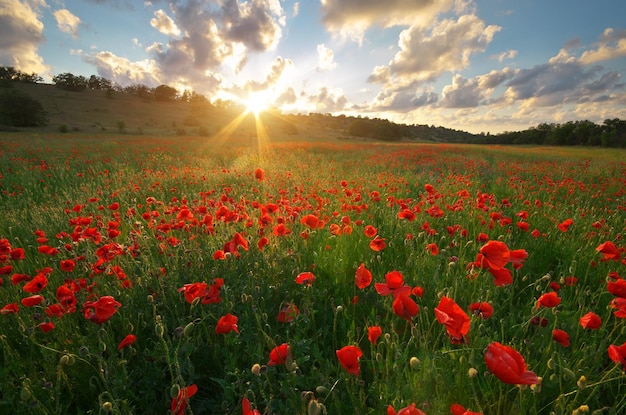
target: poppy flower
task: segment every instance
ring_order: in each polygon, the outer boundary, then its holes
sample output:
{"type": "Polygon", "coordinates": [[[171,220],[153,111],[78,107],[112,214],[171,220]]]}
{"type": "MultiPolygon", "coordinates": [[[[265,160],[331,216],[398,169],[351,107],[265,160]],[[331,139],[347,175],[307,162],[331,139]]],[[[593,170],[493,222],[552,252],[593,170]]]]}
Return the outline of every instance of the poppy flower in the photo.
{"type": "Polygon", "coordinates": [[[370,285],[372,281],[372,275],[370,271],[366,268],[362,262],[357,269],[355,275],[355,284],[359,289],[363,289],[370,285]]]}
{"type": "Polygon", "coordinates": [[[292,321],[298,316],[300,312],[296,305],[292,303],[286,303],[280,310],[277,316],[276,315],[276,320],[283,323],[287,323],[292,321]]]}
{"type": "Polygon", "coordinates": [[[611,302],[610,305],[613,309],[617,309],[618,310],[614,312],[614,315],[618,318],[626,318],[626,298],[616,297],[618,298],[614,298],[611,302]]]}
{"type": "Polygon", "coordinates": [[[0,266],[0,276],[3,275],[8,275],[12,273],[13,269],[12,265],[7,265],[3,266],[0,266]]]}
{"type": "Polygon", "coordinates": [[[538,309],[543,306],[544,307],[549,308],[556,307],[561,301],[561,299],[556,292],[551,292],[543,294],[542,294],[537,301],[536,308],[538,309]]]}
{"type": "Polygon", "coordinates": [[[472,314],[480,316],[482,319],[486,319],[490,318],[493,314],[493,308],[490,303],[484,302],[475,302],[469,305],[469,309],[472,314]]]}
{"type": "Polygon", "coordinates": [[[266,245],[268,245],[269,241],[267,237],[261,237],[258,242],[257,245],[257,246],[260,251],[264,251],[263,250],[266,245]]]}
{"type": "Polygon", "coordinates": [[[620,257],[620,253],[612,241],[607,241],[596,247],[596,251],[603,254],[602,260],[606,261],[611,260],[619,261],[620,257]]]}
{"type": "Polygon", "coordinates": [[[359,376],[360,370],[359,359],[362,357],[363,353],[357,346],[349,345],[342,348],[336,351],[337,357],[342,367],[349,373],[355,376],[359,376]]]}
{"type": "Polygon", "coordinates": [[[568,333],[562,330],[558,329],[554,329],[552,332],[552,336],[553,340],[557,342],[563,346],[564,347],[569,347],[570,345],[570,338],[568,333]]]}
{"type": "Polygon", "coordinates": [[[315,280],[315,275],[311,272],[302,272],[296,276],[295,282],[298,284],[303,285],[311,286],[312,284],[315,280]]]}
{"type": "Polygon", "coordinates": [[[33,295],[22,299],[21,302],[23,306],[28,307],[32,307],[37,305],[44,301],[44,297],[40,295],[36,294],[38,295],[33,295]]]}
{"type": "Polygon", "coordinates": [[[419,306],[406,294],[399,294],[395,299],[392,305],[392,308],[395,314],[411,323],[411,318],[418,314],[419,310],[419,306]]]}
{"type": "Polygon", "coordinates": [[[300,223],[311,229],[319,229],[324,227],[324,222],[317,217],[316,215],[312,214],[308,214],[301,218],[300,223]]]}
{"type": "Polygon", "coordinates": [[[582,327],[586,329],[590,329],[594,330],[599,328],[600,327],[602,323],[601,319],[598,315],[593,312],[588,312],[588,313],[584,315],[580,318],[579,322],[581,326],[582,327]]]}
{"type": "Polygon", "coordinates": [[[102,296],[96,302],[88,301],[84,303],[83,308],[84,317],[97,324],[102,324],[110,319],[117,311],[121,305],[120,303],[115,300],[112,296],[102,296]]]}
{"type": "Polygon", "coordinates": [[[626,372],[626,342],[619,346],[611,344],[607,351],[609,356],[614,362],[622,365],[622,369],[626,372]]]}
{"type": "Polygon", "coordinates": [[[286,343],[280,344],[282,345],[277,346],[271,351],[269,355],[270,359],[267,364],[269,366],[274,366],[286,363],[287,359],[290,358],[291,353],[289,345],[286,343]]]}
{"type": "Polygon", "coordinates": [[[374,238],[376,235],[378,231],[377,230],[374,226],[370,225],[366,225],[364,228],[364,234],[369,238],[374,238]]]}
{"type": "Polygon", "coordinates": [[[185,298],[186,302],[191,303],[197,298],[202,298],[206,296],[208,292],[207,288],[208,284],[205,282],[195,282],[197,283],[186,284],[182,287],[177,290],[179,292],[183,291],[185,298]]]}
{"type": "Polygon", "coordinates": [[[482,413],[476,412],[475,412],[468,410],[461,405],[454,403],[456,404],[452,404],[450,408],[450,412],[454,415],[482,415],[482,413]]]}
{"type": "Polygon", "coordinates": [[[503,268],[496,270],[489,268],[488,271],[494,278],[494,284],[499,287],[512,284],[513,282],[512,276],[510,270],[503,268]]]}
{"type": "Polygon", "coordinates": [[[237,325],[238,317],[231,314],[226,314],[219,319],[216,326],[215,330],[216,334],[226,334],[232,331],[239,333],[237,325]]]}
{"type": "Polygon", "coordinates": [[[131,345],[136,341],[136,336],[132,334],[128,334],[119,344],[117,347],[117,350],[121,350],[121,349],[131,345]]]}
{"type": "Polygon", "coordinates": [[[387,415],[425,415],[425,413],[419,409],[417,408],[415,403],[413,403],[407,407],[400,409],[397,413],[394,408],[390,405],[387,408],[387,415]]]}
{"type": "Polygon", "coordinates": [[[428,243],[430,244],[426,245],[426,249],[430,254],[434,256],[438,255],[439,251],[439,249],[436,243],[428,243]]]}
{"type": "Polygon", "coordinates": [[[257,168],[254,173],[254,176],[257,181],[263,181],[265,177],[265,172],[263,169],[259,168],[257,168]]]}
{"type": "Polygon", "coordinates": [[[465,342],[465,337],[468,333],[470,328],[470,321],[469,317],[465,312],[453,299],[443,296],[438,305],[434,310],[437,320],[446,327],[447,332],[453,344],[460,344],[465,342]]]}
{"type": "Polygon", "coordinates": [[[501,381],[508,384],[537,384],[541,382],[538,377],[534,372],[527,370],[526,363],[521,355],[511,347],[503,345],[498,342],[493,342],[487,346],[487,349],[484,355],[484,359],[490,371],[501,381]]]}
{"type": "Polygon", "coordinates": [[[368,338],[369,342],[373,345],[376,345],[378,339],[382,334],[382,330],[380,326],[369,326],[367,330],[368,334],[368,338]]]}
{"type": "Polygon", "coordinates": [[[411,291],[410,287],[404,284],[404,279],[402,273],[395,271],[388,272],[385,276],[386,283],[375,283],[375,288],[378,294],[385,296],[392,294],[394,298],[401,294],[409,295],[411,291]]]}
{"type": "Polygon", "coordinates": [[[402,211],[397,214],[398,219],[405,219],[409,221],[410,222],[415,220],[416,218],[416,216],[414,212],[408,209],[403,209],[402,211]]]}
{"type": "Polygon", "coordinates": [[[40,273],[37,275],[23,286],[23,291],[33,294],[35,294],[43,290],[48,284],[48,280],[45,274],[40,273]]]}
{"type": "Polygon", "coordinates": [[[44,333],[48,333],[49,332],[55,328],[55,325],[51,322],[43,322],[37,325],[44,333]]]}
{"type": "Polygon", "coordinates": [[[626,280],[622,279],[617,279],[619,280],[612,281],[608,281],[607,284],[607,289],[609,292],[617,297],[624,298],[626,298],[626,280]]]}
{"type": "Polygon", "coordinates": [[[68,260],[61,260],[60,263],[60,269],[65,272],[73,272],[75,268],[75,261],[71,259],[66,259],[68,260]]]}
{"type": "Polygon", "coordinates": [[[198,387],[194,384],[193,384],[184,388],[180,389],[176,397],[172,399],[171,404],[171,411],[173,415],[184,415],[186,408],[188,404],[187,401],[198,392],[198,387]]]}
{"type": "Polygon", "coordinates": [[[29,281],[31,279],[30,275],[17,273],[11,276],[11,281],[12,285],[16,285],[20,283],[25,281],[29,281]]]}
{"type": "Polygon", "coordinates": [[[244,397],[242,400],[242,415],[261,415],[261,414],[257,409],[251,410],[251,405],[248,399],[244,397]]]}
{"type": "Polygon", "coordinates": [[[4,306],[0,309],[0,315],[15,314],[19,311],[19,307],[17,303],[11,303],[4,306]]]}
{"type": "Polygon", "coordinates": [[[562,232],[567,232],[570,226],[574,223],[572,219],[571,218],[567,218],[569,219],[566,219],[557,225],[558,229],[562,232]]]}
{"type": "Polygon", "coordinates": [[[370,249],[371,249],[376,252],[380,252],[386,248],[385,238],[380,238],[377,234],[376,237],[371,241],[369,245],[370,249]]]}
{"type": "Polygon", "coordinates": [[[484,245],[479,250],[482,255],[482,267],[497,270],[501,269],[510,261],[510,251],[506,244],[503,242],[495,240],[491,240],[484,245]]]}

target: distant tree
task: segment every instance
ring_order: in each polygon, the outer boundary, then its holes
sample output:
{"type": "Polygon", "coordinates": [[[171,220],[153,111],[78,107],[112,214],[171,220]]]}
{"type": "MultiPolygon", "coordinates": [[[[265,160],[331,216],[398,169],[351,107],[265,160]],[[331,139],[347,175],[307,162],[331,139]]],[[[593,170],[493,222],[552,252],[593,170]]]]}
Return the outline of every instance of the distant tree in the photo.
{"type": "Polygon", "coordinates": [[[87,88],[95,90],[103,90],[107,91],[112,89],[113,85],[111,81],[105,78],[94,75],[91,75],[87,83],[87,88]]]}
{"type": "Polygon", "coordinates": [[[0,66],[0,80],[5,81],[15,81],[29,83],[35,83],[42,82],[43,78],[35,73],[27,74],[15,69],[14,67],[10,67],[0,66]]]}
{"type": "Polygon", "coordinates": [[[88,82],[86,78],[83,75],[77,76],[70,73],[63,73],[58,75],[54,76],[52,80],[58,88],[69,91],[82,91],[87,88],[88,82]]]}
{"type": "Polygon", "coordinates": [[[30,96],[17,90],[7,90],[0,95],[0,124],[10,125],[16,127],[27,127],[44,126],[48,123],[47,115],[41,103],[30,96]]]}
{"type": "Polygon", "coordinates": [[[143,98],[152,98],[154,90],[142,84],[134,84],[123,88],[123,92],[143,98]]]}
{"type": "Polygon", "coordinates": [[[154,89],[154,96],[155,100],[160,101],[175,101],[178,95],[178,91],[174,88],[166,85],[160,85],[154,89]]]}
{"type": "Polygon", "coordinates": [[[363,137],[369,137],[371,132],[371,122],[368,120],[359,118],[354,120],[348,127],[347,131],[350,135],[354,136],[363,137]]]}

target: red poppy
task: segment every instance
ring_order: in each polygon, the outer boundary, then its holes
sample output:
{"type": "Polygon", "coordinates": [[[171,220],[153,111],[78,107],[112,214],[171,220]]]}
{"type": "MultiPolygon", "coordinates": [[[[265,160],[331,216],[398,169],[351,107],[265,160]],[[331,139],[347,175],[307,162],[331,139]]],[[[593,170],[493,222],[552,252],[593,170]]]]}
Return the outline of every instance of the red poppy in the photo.
{"type": "Polygon", "coordinates": [[[373,251],[378,252],[383,251],[386,247],[385,238],[380,238],[377,234],[376,237],[370,242],[369,246],[373,251]]]}
{"type": "Polygon", "coordinates": [[[607,284],[607,290],[611,293],[617,297],[624,298],[626,298],[626,280],[622,279],[617,279],[619,280],[612,281],[608,281],[607,284]]]}
{"type": "Polygon", "coordinates": [[[570,345],[570,338],[567,332],[564,331],[559,329],[554,329],[552,332],[552,336],[553,340],[565,347],[569,347],[570,345]]]}
{"type": "Polygon", "coordinates": [[[582,327],[586,329],[590,329],[594,330],[599,328],[600,327],[602,323],[601,319],[598,315],[593,312],[589,312],[581,317],[579,322],[581,326],[582,327]]]}
{"type": "Polygon", "coordinates": [[[202,298],[206,296],[208,292],[207,290],[208,284],[205,282],[195,282],[197,283],[186,284],[182,287],[178,289],[178,292],[184,291],[185,301],[191,304],[197,298],[202,298]]]}
{"type": "Polygon", "coordinates": [[[411,318],[418,314],[419,310],[419,306],[406,294],[399,294],[395,299],[392,305],[392,308],[395,314],[411,323],[411,318]]]}
{"type": "Polygon", "coordinates": [[[306,226],[311,229],[319,229],[324,227],[324,221],[321,220],[316,216],[312,214],[308,214],[301,218],[300,223],[306,226]]]}
{"type": "Polygon", "coordinates": [[[261,237],[258,242],[257,245],[259,250],[262,251],[263,251],[264,247],[269,244],[269,239],[266,237],[261,237]]]}
{"type": "Polygon", "coordinates": [[[607,241],[596,247],[596,251],[603,254],[602,260],[613,260],[618,261],[621,256],[619,251],[616,247],[613,242],[607,241]]]}
{"type": "Polygon", "coordinates": [[[409,221],[410,222],[415,220],[416,218],[416,216],[414,212],[408,209],[404,209],[396,215],[400,219],[405,219],[409,221]]]}
{"type": "Polygon", "coordinates": [[[110,319],[117,311],[121,305],[120,303],[115,300],[112,296],[102,296],[96,302],[88,301],[83,304],[83,311],[85,318],[86,318],[97,324],[102,324],[110,319]]]}
{"type": "Polygon", "coordinates": [[[521,355],[511,347],[503,345],[498,342],[493,342],[487,346],[487,349],[484,355],[484,359],[490,371],[499,379],[503,382],[509,384],[537,384],[541,381],[534,372],[527,370],[526,363],[521,355]]]}
{"type": "Polygon", "coordinates": [[[619,318],[626,318],[626,298],[616,297],[618,298],[615,298],[611,301],[610,306],[614,309],[618,309],[614,313],[615,316],[619,318]]]}
{"type": "Polygon", "coordinates": [[[569,219],[566,219],[562,222],[557,225],[558,229],[563,232],[566,232],[573,223],[574,223],[572,219],[571,218],[567,218],[569,219]]]}
{"type": "Polygon", "coordinates": [[[51,322],[43,322],[37,325],[44,333],[48,333],[49,332],[55,328],[55,325],[51,322]]]}
{"type": "Polygon", "coordinates": [[[0,276],[3,275],[8,275],[12,273],[13,269],[12,265],[7,265],[3,266],[0,266],[0,276]]]}
{"type": "Polygon", "coordinates": [[[172,399],[171,404],[171,409],[172,415],[184,415],[188,404],[187,400],[197,393],[198,388],[195,383],[180,390],[179,391],[176,397],[172,399]]]}
{"type": "Polygon", "coordinates": [[[536,308],[538,309],[543,306],[544,307],[550,308],[555,307],[561,302],[561,299],[556,292],[551,292],[543,294],[542,294],[537,301],[536,308]]]}
{"type": "Polygon", "coordinates": [[[372,281],[372,275],[370,271],[366,268],[362,262],[357,269],[355,275],[355,284],[359,289],[363,289],[370,285],[372,281]]]}
{"type": "Polygon", "coordinates": [[[17,303],[11,303],[4,306],[0,309],[0,315],[15,314],[19,311],[19,307],[17,303]]]}
{"type": "Polygon", "coordinates": [[[119,344],[117,347],[117,350],[121,350],[121,349],[131,345],[136,341],[136,336],[132,334],[128,334],[119,344]]]}
{"type": "Polygon", "coordinates": [[[392,294],[394,298],[401,294],[410,295],[411,289],[408,285],[404,285],[404,279],[402,274],[398,271],[394,270],[386,274],[385,277],[386,283],[375,283],[375,288],[378,294],[385,296],[392,294]]]}
{"type": "Polygon", "coordinates": [[[20,283],[25,281],[29,281],[31,279],[30,275],[16,273],[11,276],[11,281],[12,285],[16,285],[20,283]]]}
{"type": "Polygon", "coordinates": [[[290,347],[287,343],[283,343],[272,350],[269,355],[270,359],[267,364],[269,366],[275,366],[280,364],[284,364],[291,355],[290,347]]]}
{"type": "Polygon", "coordinates": [[[251,405],[248,399],[244,397],[242,400],[242,415],[261,415],[261,414],[257,409],[251,410],[251,405]]]}
{"type": "Polygon", "coordinates": [[[219,319],[216,326],[215,330],[216,334],[226,334],[232,331],[239,333],[237,325],[238,317],[231,314],[226,314],[219,319]]]}
{"type": "Polygon", "coordinates": [[[60,269],[65,272],[73,272],[75,268],[75,261],[71,259],[66,259],[68,260],[61,260],[60,263],[60,269]]]}
{"type": "Polygon", "coordinates": [[[44,301],[44,297],[40,295],[32,295],[21,300],[22,305],[26,307],[32,307],[37,305],[44,301]]]}
{"type": "Polygon", "coordinates": [[[626,372],[626,342],[619,346],[611,344],[607,351],[609,356],[614,362],[622,365],[622,369],[626,372]]]}
{"type": "Polygon", "coordinates": [[[283,323],[287,323],[292,321],[298,316],[300,312],[296,305],[292,303],[286,303],[281,309],[276,317],[276,320],[283,323]]]}
{"type": "Polygon", "coordinates": [[[470,328],[470,321],[469,317],[465,312],[453,299],[443,296],[438,305],[434,310],[437,320],[446,327],[447,332],[453,344],[460,344],[465,342],[465,337],[468,333],[470,328]]]}
{"type": "Polygon", "coordinates": [[[382,330],[380,326],[371,326],[367,328],[368,334],[368,338],[369,342],[373,345],[376,345],[378,339],[382,334],[382,330]]]}
{"type": "Polygon", "coordinates": [[[432,256],[438,255],[439,251],[439,249],[436,243],[428,243],[430,244],[426,245],[426,249],[432,256]]]}
{"type": "Polygon", "coordinates": [[[23,286],[23,290],[28,293],[35,294],[43,290],[48,284],[48,280],[45,274],[40,273],[31,280],[23,286]]]}
{"type": "Polygon", "coordinates": [[[337,357],[342,367],[351,374],[355,376],[359,376],[360,370],[359,359],[362,357],[363,353],[357,346],[349,345],[350,346],[345,346],[336,352],[337,357]]]}
{"type": "Polygon", "coordinates": [[[259,168],[257,168],[254,173],[254,176],[257,181],[263,181],[265,177],[265,172],[263,169],[259,168]]]}
{"type": "Polygon", "coordinates": [[[364,234],[369,238],[374,238],[376,235],[378,231],[377,230],[374,226],[370,225],[366,225],[364,228],[364,234]]]}
{"type": "Polygon", "coordinates": [[[407,407],[400,409],[397,413],[394,408],[390,405],[387,408],[387,415],[425,415],[425,413],[419,409],[417,408],[415,403],[413,403],[407,407]]]}
{"type": "Polygon", "coordinates": [[[295,282],[298,284],[304,285],[311,286],[312,284],[315,280],[315,275],[311,272],[302,272],[296,276],[295,282]]]}
{"type": "Polygon", "coordinates": [[[450,412],[454,415],[482,415],[482,413],[476,412],[475,412],[468,410],[461,405],[459,404],[452,404],[450,408],[450,412]]]}
{"type": "Polygon", "coordinates": [[[506,244],[503,242],[495,240],[491,240],[480,248],[480,254],[482,254],[482,267],[494,270],[500,270],[510,261],[510,251],[506,244]]]}
{"type": "Polygon", "coordinates": [[[502,286],[509,285],[513,283],[511,272],[507,268],[503,268],[496,270],[489,268],[488,271],[494,278],[494,284],[499,287],[502,286]]]}
{"type": "Polygon", "coordinates": [[[490,318],[493,314],[493,308],[490,303],[484,302],[475,302],[469,305],[469,309],[472,314],[477,315],[484,319],[490,318]]]}

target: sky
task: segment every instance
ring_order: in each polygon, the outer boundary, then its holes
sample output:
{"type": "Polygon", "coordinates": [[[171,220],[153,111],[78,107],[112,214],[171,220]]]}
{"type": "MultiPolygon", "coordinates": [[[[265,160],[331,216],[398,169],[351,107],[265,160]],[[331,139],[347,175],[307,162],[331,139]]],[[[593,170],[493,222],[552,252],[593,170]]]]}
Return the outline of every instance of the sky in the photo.
{"type": "Polygon", "coordinates": [[[398,123],[442,126],[474,133],[524,130],[542,123],[560,123],[585,119],[601,124],[605,119],[626,117],[626,1],[620,0],[207,0],[0,0],[0,64],[43,76],[45,83],[60,73],[104,77],[124,87],[135,83],[153,87],[164,84],[183,92],[187,88],[211,99],[246,101],[251,98],[288,113],[326,113],[389,119],[398,123]]]}

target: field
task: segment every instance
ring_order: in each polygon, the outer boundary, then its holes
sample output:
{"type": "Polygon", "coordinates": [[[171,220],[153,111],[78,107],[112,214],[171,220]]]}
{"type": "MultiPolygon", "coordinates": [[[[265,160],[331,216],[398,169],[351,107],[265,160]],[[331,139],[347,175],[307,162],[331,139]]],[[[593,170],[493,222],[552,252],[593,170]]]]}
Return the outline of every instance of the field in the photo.
{"type": "Polygon", "coordinates": [[[626,256],[623,234],[626,227],[626,151],[581,148],[500,147],[423,144],[272,142],[264,135],[248,142],[227,137],[189,138],[134,136],[29,135],[20,133],[0,137],[0,414],[337,414],[621,414],[626,412],[626,256]]]}

